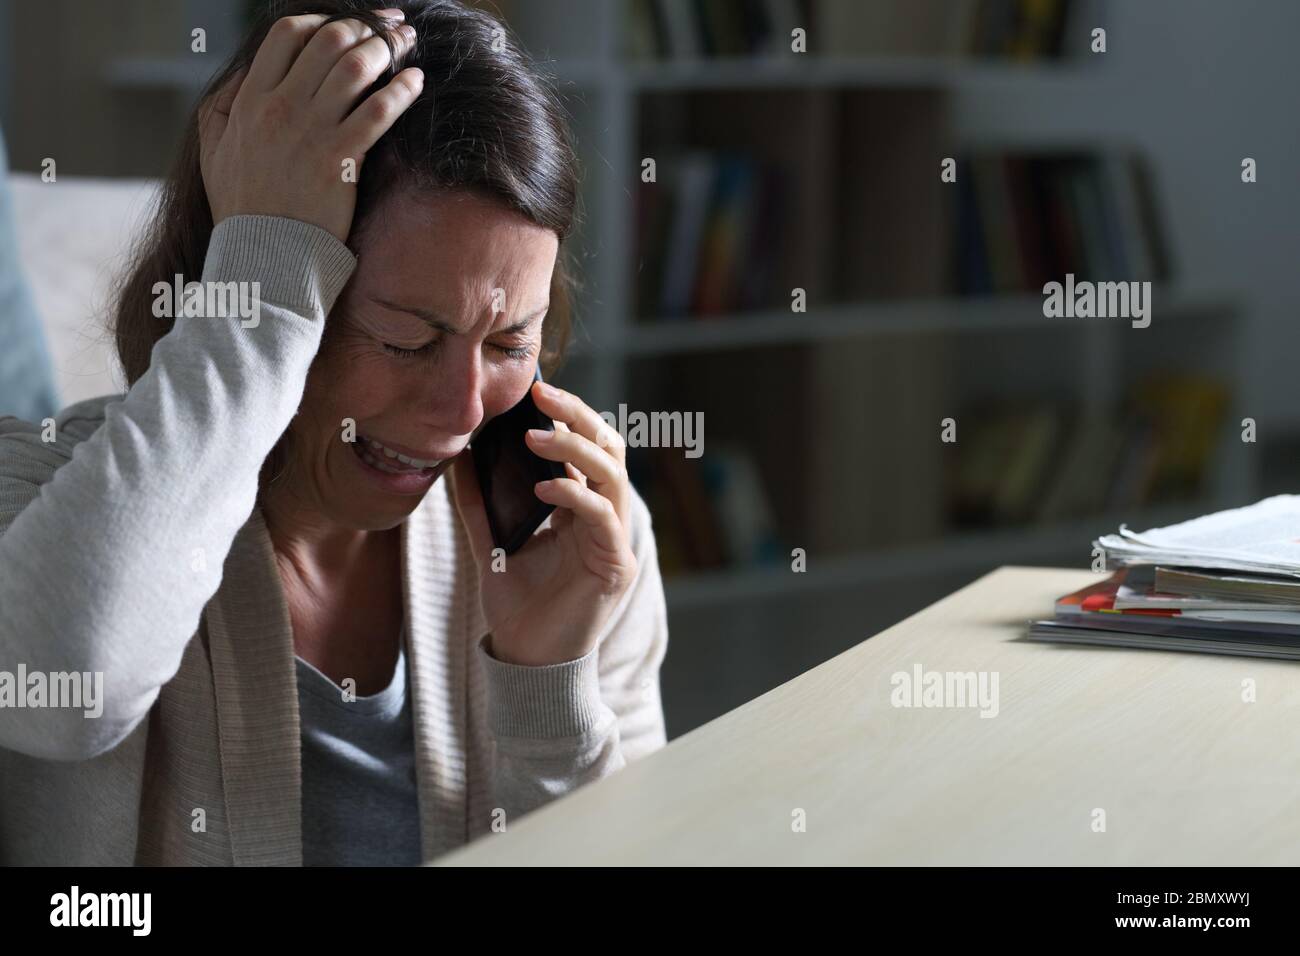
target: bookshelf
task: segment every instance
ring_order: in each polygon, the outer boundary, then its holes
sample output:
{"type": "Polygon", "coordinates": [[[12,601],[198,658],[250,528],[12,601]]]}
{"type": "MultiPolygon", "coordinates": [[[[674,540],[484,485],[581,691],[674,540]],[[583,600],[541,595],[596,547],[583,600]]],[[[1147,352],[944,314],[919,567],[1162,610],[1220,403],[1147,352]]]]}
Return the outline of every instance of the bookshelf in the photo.
{"type": "MultiPolygon", "coordinates": [[[[1040,328],[1061,329],[1061,320],[1043,317],[1041,296],[1011,295],[995,297],[951,297],[827,306],[794,316],[787,310],[771,310],[723,317],[705,324],[648,322],[635,325],[612,347],[621,356],[653,356],[684,352],[698,352],[892,334],[971,333],[1040,328]]],[[[1229,293],[1191,294],[1176,288],[1156,288],[1152,294],[1161,304],[1161,315],[1175,322],[1230,315],[1236,301],[1229,293]]],[[[575,342],[572,355],[590,356],[593,349],[587,340],[575,342]]]]}
{"type": "MultiPolygon", "coordinates": [[[[1136,527],[1156,526],[1248,500],[1256,484],[1249,455],[1231,453],[1235,404],[1218,429],[1226,449],[1194,496],[1008,527],[954,528],[943,511],[940,486],[952,464],[936,441],[938,420],[977,399],[1051,393],[1092,416],[1117,415],[1127,387],[1166,358],[1234,385],[1242,380],[1238,299],[1233,290],[1193,290],[1175,274],[1152,288],[1159,317],[1144,339],[1124,334],[1119,324],[1044,318],[1041,295],[1025,292],[956,296],[931,269],[905,275],[882,294],[854,291],[832,251],[844,197],[898,215],[863,183],[881,167],[868,163],[855,184],[843,161],[885,129],[895,135],[883,162],[923,168],[923,176],[893,180],[899,194],[935,194],[932,227],[904,238],[917,251],[940,241],[952,227],[938,197],[938,159],[991,146],[977,136],[957,140],[948,117],[954,91],[1032,84],[1044,90],[1086,90],[1106,77],[1086,55],[1028,61],[942,54],[817,53],[818,37],[810,36],[808,53],[655,60],[629,55],[625,42],[636,0],[607,3],[572,0],[557,4],[501,3],[500,11],[564,93],[574,119],[585,169],[587,298],[579,306],[584,321],[561,379],[598,407],[690,408],[743,383],[789,380],[789,393],[804,389],[833,395],[868,350],[882,352],[863,372],[888,374],[890,365],[921,371],[913,389],[900,392],[903,422],[882,430],[901,470],[918,460],[926,475],[858,482],[852,474],[866,459],[804,445],[789,456],[766,454],[760,445],[778,439],[738,424],[736,412],[708,407],[705,428],[754,447],[782,526],[801,528],[810,539],[837,519],[785,506],[792,497],[814,495],[851,500],[855,486],[878,484],[882,496],[919,484],[926,494],[898,500],[905,518],[856,543],[827,539],[824,550],[809,549],[808,574],[794,574],[787,565],[726,567],[665,575],[674,649],[665,668],[665,695],[679,732],[789,678],[815,654],[834,654],[999,563],[1087,564],[1091,539],[1125,521],[1136,527]],[[700,319],[675,319],[643,309],[629,262],[637,262],[640,159],[655,156],[663,179],[663,157],[679,147],[733,149],[786,161],[800,180],[798,231],[808,311],[794,315],[783,303],[700,319]],[[731,685],[711,705],[698,700],[711,667],[718,681],[748,682],[743,691],[731,685]],[[989,356],[986,368],[963,367],[960,355],[989,356]],[[916,396],[930,389],[946,397],[927,403],[916,396]],[[838,475],[828,482],[809,478],[809,472],[838,475]],[[565,28],[575,21],[592,25],[582,33],[565,28]],[[923,430],[923,442],[902,433],[923,430]]],[[[1049,136],[1026,136],[1034,149],[1105,153],[1129,148],[1054,130],[1049,136]]],[[[870,433],[861,408],[840,409],[833,424],[859,436],[870,433]]],[[[1075,3],[1076,17],[1100,17],[1104,4],[1075,3]]],[[[810,407],[803,404],[780,418],[786,428],[810,407]]],[[[811,4],[812,22],[838,0],[811,4]]]]}

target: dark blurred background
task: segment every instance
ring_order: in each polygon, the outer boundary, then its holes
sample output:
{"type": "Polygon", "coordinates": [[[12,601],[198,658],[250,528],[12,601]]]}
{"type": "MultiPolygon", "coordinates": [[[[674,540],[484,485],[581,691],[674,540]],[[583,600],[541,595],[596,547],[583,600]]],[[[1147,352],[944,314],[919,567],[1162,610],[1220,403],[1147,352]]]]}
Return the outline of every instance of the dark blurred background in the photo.
{"type": "MultiPolygon", "coordinates": [[[[1295,111],[1300,4],[1285,0],[502,0],[480,4],[499,14],[554,79],[570,109],[585,170],[580,341],[558,379],[602,411],[703,413],[703,455],[652,447],[631,452],[633,477],[653,512],[670,610],[671,644],[662,679],[670,736],[677,736],[793,677],[1002,564],[1089,565],[1092,539],[1124,522],[1140,530],[1292,489],[1300,443],[1300,405],[1294,399],[1300,286],[1295,277],[1300,147],[1295,111]],[[1081,279],[1153,282],[1150,328],[1119,319],[1044,318],[1042,286],[1069,273],[1081,279]],[[791,51],[791,30],[805,30],[806,53],[791,51]],[[942,181],[943,159],[955,158],[956,182],[942,181]],[[1258,181],[1242,182],[1244,159],[1255,160],[1258,181]],[[1242,441],[1244,417],[1254,420],[1254,441],[1242,441]]],[[[120,262],[155,178],[165,171],[198,88],[234,46],[250,7],[246,2],[137,0],[0,2],[0,125],[8,144],[17,241],[63,404],[122,388],[102,337],[104,283],[120,262]],[[58,190],[38,177],[48,157],[57,160],[58,190]],[[192,51],[194,28],[205,30],[206,52],[192,51]]]]}

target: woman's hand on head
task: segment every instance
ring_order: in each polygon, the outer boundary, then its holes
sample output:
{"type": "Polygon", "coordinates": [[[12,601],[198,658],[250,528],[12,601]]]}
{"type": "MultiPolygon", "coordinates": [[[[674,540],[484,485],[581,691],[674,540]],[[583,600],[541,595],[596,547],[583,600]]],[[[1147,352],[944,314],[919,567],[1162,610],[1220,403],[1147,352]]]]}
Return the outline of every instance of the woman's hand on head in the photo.
{"type": "Polygon", "coordinates": [[[630,536],[631,491],[625,461],[625,445],[621,436],[575,394],[538,382],[531,387],[536,406],[555,421],[555,432],[529,431],[526,443],[536,455],[565,465],[567,476],[539,483],[535,491],[540,500],[556,506],[548,528],[541,529],[518,552],[505,558],[504,570],[493,569],[492,540],[469,449],[458,456],[452,468],[456,499],[480,573],[480,588],[484,614],[492,635],[489,651],[504,662],[535,666],[566,662],[586,655],[595,647],[600,629],[638,574],[630,536]]]}
{"type": "MultiPolygon", "coordinates": [[[[199,115],[201,168],[214,225],[233,215],[254,214],[288,217],[322,227],[344,242],[354,215],[356,181],[366,153],[423,91],[423,73],[415,67],[402,70],[389,83],[362,100],[363,93],[390,67],[391,53],[383,38],[355,19],[326,22],[322,15],[281,18],[273,25],[251,63],[202,104],[199,115]]],[[[403,23],[392,31],[401,56],[415,44],[415,29],[403,23]]],[[[399,10],[376,11],[395,23],[404,16],[399,10]]]]}

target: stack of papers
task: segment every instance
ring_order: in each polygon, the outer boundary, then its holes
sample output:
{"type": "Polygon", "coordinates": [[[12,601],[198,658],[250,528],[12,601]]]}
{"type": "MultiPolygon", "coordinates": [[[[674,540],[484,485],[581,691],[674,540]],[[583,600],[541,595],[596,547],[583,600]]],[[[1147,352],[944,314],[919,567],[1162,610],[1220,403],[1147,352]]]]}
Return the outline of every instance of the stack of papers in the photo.
{"type": "Polygon", "coordinates": [[[1222,512],[1136,534],[1125,527],[1094,542],[1104,554],[1110,576],[1057,601],[1054,619],[1030,622],[1029,638],[1037,640],[1170,650],[1180,650],[1300,660],[1300,496],[1288,495],[1271,497],[1251,506],[1222,512]]]}

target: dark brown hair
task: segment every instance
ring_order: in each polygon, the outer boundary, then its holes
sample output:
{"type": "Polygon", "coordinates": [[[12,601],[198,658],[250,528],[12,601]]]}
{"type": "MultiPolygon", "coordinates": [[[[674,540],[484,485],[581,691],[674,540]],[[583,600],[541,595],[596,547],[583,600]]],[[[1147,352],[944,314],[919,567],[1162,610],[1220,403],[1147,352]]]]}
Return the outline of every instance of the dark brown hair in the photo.
{"type": "MultiPolygon", "coordinates": [[[[576,279],[565,244],[579,222],[578,165],[565,111],[555,93],[501,23],[489,13],[455,0],[273,0],[263,4],[241,47],[209,83],[201,99],[223,85],[236,71],[250,64],[273,23],[282,17],[313,13],[332,19],[356,18],[387,37],[378,9],[399,7],[416,31],[416,47],[374,85],[378,89],[402,68],[418,65],[425,74],[424,91],[368,154],[359,177],[353,237],[386,193],[397,188],[470,190],[494,199],[557,234],[561,244],[551,287],[551,307],[544,322],[541,364],[547,376],[558,366],[569,339],[576,279]]],[[[176,164],[162,188],[152,222],[117,287],[111,323],[115,346],[129,387],[147,372],[154,344],[172,328],[172,321],[153,316],[154,283],[201,276],[213,224],[200,169],[197,104],[186,130],[176,164]]]]}

